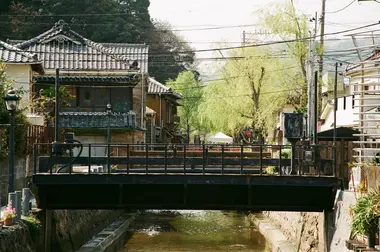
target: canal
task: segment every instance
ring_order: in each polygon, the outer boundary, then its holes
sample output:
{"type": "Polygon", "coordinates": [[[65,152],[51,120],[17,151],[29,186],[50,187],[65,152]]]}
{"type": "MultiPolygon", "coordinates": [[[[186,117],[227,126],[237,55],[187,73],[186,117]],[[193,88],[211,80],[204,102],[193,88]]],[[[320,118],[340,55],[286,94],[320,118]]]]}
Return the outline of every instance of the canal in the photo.
{"type": "Polygon", "coordinates": [[[246,214],[240,214],[236,212],[208,211],[146,211],[137,217],[135,221],[128,230],[128,238],[124,247],[120,252],[142,252],[153,251],[158,252],[181,251],[239,251],[262,252],[271,251],[265,239],[250,223],[246,214]]]}

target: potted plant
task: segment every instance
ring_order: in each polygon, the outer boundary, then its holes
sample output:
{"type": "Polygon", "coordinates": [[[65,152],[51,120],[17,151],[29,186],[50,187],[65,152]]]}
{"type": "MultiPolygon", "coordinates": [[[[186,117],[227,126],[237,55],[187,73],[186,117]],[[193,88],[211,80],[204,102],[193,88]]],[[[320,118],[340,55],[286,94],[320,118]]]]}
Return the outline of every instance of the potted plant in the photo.
{"type": "Polygon", "coordinates": [[[379,192],[375,190],[372,190],[367,193],[363,194],[357,201],[355,205],[349,210],[353,218],[351,229],[352,229],[353,233],[362,235],[366,235],[368,239],[368,248],[374,248],[375,244],[376,234],[378,227],[380,212],[380,196],[379,192]]]}
{"type": "Polygon", "coordinates": [[[16,212],[15,208],[12,207],[12,202],[9,202],[7,206],[3,211],[3,215],[4,223],[5,226],[9,226],[13,225],[14,221],[14,219],[16,216],[16,212]]]}

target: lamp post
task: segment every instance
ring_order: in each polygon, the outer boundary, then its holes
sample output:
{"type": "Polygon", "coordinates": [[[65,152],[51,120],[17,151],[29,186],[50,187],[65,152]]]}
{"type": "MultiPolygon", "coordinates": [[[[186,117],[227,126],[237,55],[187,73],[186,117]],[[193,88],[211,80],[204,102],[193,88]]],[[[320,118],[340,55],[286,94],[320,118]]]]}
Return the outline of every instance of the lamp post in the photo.
{"type": "Polygon", "coordinates": [[[107,167],[109,173],[110,171],[110,151],[111,135],[110,124],[112,112],[112,106],[109,102],[106,106],[106,110],[108,118],[107,136],[107,157],[108,155],[107,162],[107,167]]]}
{"type": "Polygon", "coordinates": [[[7,110],[9,111],[10,117],[10,134],[9,143],[10,147],[9,154],[9,172],[8,189],[8,193],[14,192],[14,127],[15,123],[14,121],[15,111],[17,110],[20,98],[16,93],[16,91],[12,89],[8,91],[6,96],[4,98],[6,105],[7,110]]]}

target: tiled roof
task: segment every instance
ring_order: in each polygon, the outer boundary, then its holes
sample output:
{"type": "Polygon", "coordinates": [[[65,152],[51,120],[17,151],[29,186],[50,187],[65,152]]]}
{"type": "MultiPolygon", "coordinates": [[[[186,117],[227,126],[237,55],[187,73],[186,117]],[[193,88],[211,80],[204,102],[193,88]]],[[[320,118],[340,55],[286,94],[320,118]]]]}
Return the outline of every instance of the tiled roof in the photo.
{"type": "Polygon", "coordinates": [[[153,78],[148,78],[148,94],[165,94],[172,95],[177,98],[179,99],[182,98],[182,95],[174,91],[170,88],[164,85],[157,81],[153,78]]]}
{"type": "Polygon", "coordinates": [[[34,70],[40,73],[43,73],[42,63],[38,58],[36,54],[29,53],[22,50],[14,46],[9,44],[2,41],[0,41],[0,61],[5,63],[14,64],[31,64],[33,69],[34,70]]]}
{"type": "Polygon", "coordinates": [[[59,68],[65,70],[127,70],[136,71],[137,69],[141,72],[148,73],[148,55],[149,47],[144,44],[104,43],[97,43],[85,38],[71,29],[63,20],[56,23],[54,27],[34,38],[24,41],[8,41],[17,47],[28,52],[37,54],[39,58],[43,61],[46,69],[52,69],[59,68]],[[137,62],[137,68],[133,67],[137,62]]]}

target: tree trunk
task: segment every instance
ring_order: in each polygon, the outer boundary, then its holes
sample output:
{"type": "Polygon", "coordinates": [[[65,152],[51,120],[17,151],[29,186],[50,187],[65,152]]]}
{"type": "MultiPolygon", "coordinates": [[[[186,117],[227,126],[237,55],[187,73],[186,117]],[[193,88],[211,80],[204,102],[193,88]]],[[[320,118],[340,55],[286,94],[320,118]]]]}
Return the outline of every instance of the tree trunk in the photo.
{"type": "Polygon", "coordinates": [[[189,144],[190,142],[190,127],[191,126],[187,125],[187,129],[186,130],[187,134],[187,138],[186,143],[189,144]]]}

